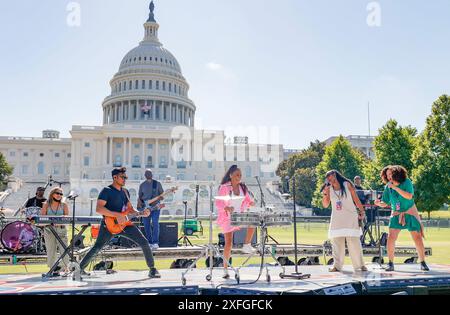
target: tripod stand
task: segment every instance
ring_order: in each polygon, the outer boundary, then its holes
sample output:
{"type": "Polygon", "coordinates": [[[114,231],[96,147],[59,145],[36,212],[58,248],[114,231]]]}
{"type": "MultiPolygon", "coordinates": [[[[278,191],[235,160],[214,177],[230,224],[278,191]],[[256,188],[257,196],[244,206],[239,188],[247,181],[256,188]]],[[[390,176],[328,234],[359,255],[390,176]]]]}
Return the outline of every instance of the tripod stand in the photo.
{"type": "Polygon", "coordinates": [[[178,244],[182,240],[184,248],[188,246],[188,243],[192,248],[193,246],[193,245],[186,234],[187,227],[186,229],[187,221],[187,201],[183,201],[183,202],[185,209],[185,216],[183,224],[183,236],[180,237],[177,242],[178,244]]]}
{"type": "MultiPolygon", "coordinates": [[[[260,192],[261,198],[260,207],[264,209],[266,209],[266,205],[265,198],[260,181],[259,176],[255,176],[260,192]]],[[[269,239],[275,243],[275,244],[279,245],[279,242],[269,234],[267,228],[266,230],[264,242],[265,243],[266,243],[270,240],[269,239]]]]}
{"type": "MultiPolygon", "coordinates": [[[[213,192],[213,186],[211,183],[210,188],[210,204],[209,227],[209,241],[207,245],[203,247],[202,252],[191,264],[182,274],[182,285],[185,286],[186,284],[186,279],[185,277],[187,273],[193,270],[193,268],[201,258],[205,257],[209,257],[209,272],[206,278],[207,282],[212,280],[212,274],[214,266],[214,254],[218,257],[222,258],[223,262],[225,262],[225,258],[220,251],[216,245],[213,245],[213,224],[212,226],[214,206],[212,194],[213,192]]],[[[235,274],[235,278],[238,284],[240,283],[239,269],[235,269],[229,261],[228,266],[233,270],[235,274]]]]}

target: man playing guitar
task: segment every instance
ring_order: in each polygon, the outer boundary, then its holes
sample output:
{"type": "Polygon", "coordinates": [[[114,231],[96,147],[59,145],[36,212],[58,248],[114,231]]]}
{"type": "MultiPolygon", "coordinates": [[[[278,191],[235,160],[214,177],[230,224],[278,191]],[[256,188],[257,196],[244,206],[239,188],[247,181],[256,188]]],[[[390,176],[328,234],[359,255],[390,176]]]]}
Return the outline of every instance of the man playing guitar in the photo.
{"type": "MultiPolygon", "coordinates": [[[[88,275],[84,270],[92,259],[111,239],[113,235],[109,230],[104,220],[114,218],[118,225],[124,224],[129,221],[129,217],[134,216],[138,213],[133,207],[129,199],[129,192],[124,188],[127,177],[126,174],[126,167],[112,169],[112,175],[113,181],[112,185],[104,188],[99,195],[96,208],[96,212],[104,216],[102,221],[96,243],[79,264],[83,274],[88,275]]],[[[125,237],[135,242],[142,248],[149,271],[148,277],[153,278],[160,278],[160,275],[154,266],[154,260],[152,251],[146,238],[137,227],[128,223],[118,235],[125,237]]],[[[150,210],[146,209],[139,216],[149,217],[150,210]]]]}

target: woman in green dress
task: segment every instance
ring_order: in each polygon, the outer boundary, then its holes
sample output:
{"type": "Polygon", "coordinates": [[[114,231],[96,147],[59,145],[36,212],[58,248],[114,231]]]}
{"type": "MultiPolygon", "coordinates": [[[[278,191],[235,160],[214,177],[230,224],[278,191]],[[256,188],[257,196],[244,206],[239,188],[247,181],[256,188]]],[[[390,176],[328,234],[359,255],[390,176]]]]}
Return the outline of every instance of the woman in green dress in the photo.
{"type": "Polygon", "coordinates": [[[389,263],[386,271],[394,271],[395,243],[401,230],[407,229],[410,232],[415,244],[418,253],[421,270],[430,271],[425,261],[425,249],[423,241],[424,235],[423,228],[417,208],[414,201],[414,189],[412,181],[408,178],[408,174],[405,168],[401,166],[391,166],[385,171],[385,175],[388,182],[385,188],[382,199],[376,201],[376,205],[382,207],[390,207],[392,211],[389,227],[389,234],[387,244],[389,263]]]}

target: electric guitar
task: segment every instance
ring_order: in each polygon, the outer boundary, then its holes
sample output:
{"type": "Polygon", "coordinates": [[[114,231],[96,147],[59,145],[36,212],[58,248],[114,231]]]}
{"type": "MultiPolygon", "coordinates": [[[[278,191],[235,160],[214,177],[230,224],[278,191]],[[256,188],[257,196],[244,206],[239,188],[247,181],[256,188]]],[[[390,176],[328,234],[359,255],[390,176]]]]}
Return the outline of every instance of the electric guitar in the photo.
{"type": "Polygon", "coordinates": [[[140,212],[136,212],[135,213],[133,209],[129,209],[121,213],[125,215],[126,221],[122,223],[119,223],[116,217],[111,217],[105,216],[105,223],[108,230],[111,234],[115,235],[119,234],[128,226],[134,225],[131,220],[134,218],[143,217],[147,217],[144,213],[145,210],[153,211],[158,210],[164,207],[164,205],[159,203],[151,207],[150,204],[160,201],[163,197],[167,195],[176,191],[179,187],[173,187],[162,194],[146,202],[146,207],[144,211],[140,212]]]}

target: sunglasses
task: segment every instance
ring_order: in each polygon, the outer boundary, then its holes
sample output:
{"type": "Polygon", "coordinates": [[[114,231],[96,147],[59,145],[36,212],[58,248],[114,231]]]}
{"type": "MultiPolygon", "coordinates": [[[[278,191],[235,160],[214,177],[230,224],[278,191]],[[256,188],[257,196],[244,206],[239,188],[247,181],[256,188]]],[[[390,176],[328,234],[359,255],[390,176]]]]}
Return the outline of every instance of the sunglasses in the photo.
{"type": "Polygon", "coordinates": [[[58,195],[63,196],[63,193],[57,192],[55,192],[54,195],[58,195]]]}
{"type": "Polygon", "coordinates": [[[124,180],[127,180],[129,178],[126,176],[117,176],[120,178],[124,180]]]}

